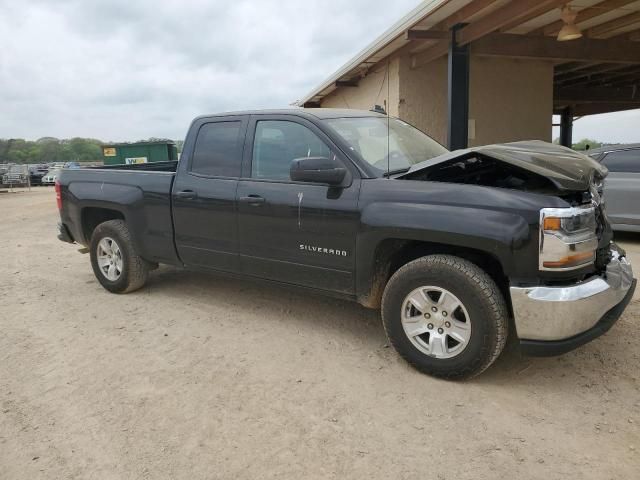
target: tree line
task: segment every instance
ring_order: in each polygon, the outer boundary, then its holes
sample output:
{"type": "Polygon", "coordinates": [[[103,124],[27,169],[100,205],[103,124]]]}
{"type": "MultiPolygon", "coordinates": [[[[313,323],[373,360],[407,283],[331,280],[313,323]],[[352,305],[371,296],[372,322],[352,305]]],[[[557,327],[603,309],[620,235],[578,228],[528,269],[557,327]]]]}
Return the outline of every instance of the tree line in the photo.
{"type": "MultiPolygon", "coordinates": [[[[91,138],[83,138],[59,139],[52,137],[44,137],[34,141],[22,139],[0,139],[0,163],[33,164],[56,162],[91,162],[102,161],[102,147],[106,142],[91,138]]],[[[159,141],[168,139],[151,138],[143,141],[159,141]]],[[[179,153],[181,151],[182,141],[176,141],[179,153]]]]}
{"type": "MultiPolygon", "coordinates": [[[[102,147],[106,142],[91,138],[83,138],[59,139],[52,137],[44,137],[34,141],[19,139],[0,139],[0,163],[32,164],[56,162],[97,162],[102,161],[102,147]]],[[[574,149],[580,151],[600,147],[604,143],[591,139],[584,139],[572,145],[574,149]]],[[[164,141],[169,139],[153,137],[142,141],[164,141]]],[[[183,140],[175,141],[179,153],[182,149],[183,140]]],[[[555,139],[553,143],[559,143],[559,139],[555,139]]]]}
{"type": "Polygon", "coordinates": [[[578,151],[585,151],[591,149],[603,147],[603,143],[596,140],[590,139],[583,139],[576,143],[573,143],[572,148],[578,151]]]}

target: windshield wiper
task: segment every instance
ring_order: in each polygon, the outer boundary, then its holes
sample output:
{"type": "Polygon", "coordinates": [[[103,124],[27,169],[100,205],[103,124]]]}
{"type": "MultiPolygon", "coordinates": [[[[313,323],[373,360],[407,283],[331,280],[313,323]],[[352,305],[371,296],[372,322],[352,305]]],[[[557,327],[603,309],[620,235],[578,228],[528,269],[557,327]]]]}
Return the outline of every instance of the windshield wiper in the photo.
{"type": "Polygon", "coordinates": [[[388,177],[397,174],[405,173],[410,170],[411,167],[406,167],[404,168],[392,170],[383,174],[383,177],[388,177]]]}

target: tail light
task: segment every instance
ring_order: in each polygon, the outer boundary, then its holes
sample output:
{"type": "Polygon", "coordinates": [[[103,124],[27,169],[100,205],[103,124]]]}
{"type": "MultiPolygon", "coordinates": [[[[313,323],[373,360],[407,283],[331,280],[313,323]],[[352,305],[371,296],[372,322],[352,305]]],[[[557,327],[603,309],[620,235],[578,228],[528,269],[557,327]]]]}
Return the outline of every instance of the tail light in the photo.
{"type": "Polygon", "coordinates": [[[55,184],[55,190],[56,200],[57,206],[60,211],[62,210],[62,205],[61,188],[60,184],[56,179],[55,184]]]}

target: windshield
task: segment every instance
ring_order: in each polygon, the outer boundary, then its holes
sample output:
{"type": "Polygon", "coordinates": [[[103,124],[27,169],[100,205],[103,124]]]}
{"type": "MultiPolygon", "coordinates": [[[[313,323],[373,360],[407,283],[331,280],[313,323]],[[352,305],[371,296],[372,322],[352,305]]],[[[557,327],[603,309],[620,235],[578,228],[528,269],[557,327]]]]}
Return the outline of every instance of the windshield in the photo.
{"type": "Polygon", "coordinates": [[[413,165],[435,157],[448,152],[447,149],[424,133],[405,122],[395,118],[375,117],[362,117],[358,118],[340,118],[325,120],[349,145],[352,150],[356,152],[382,175],[388,171],[394,172],[407,170],[413,165]],[[386,126],[389,121],[389,130],[386,126]]]}

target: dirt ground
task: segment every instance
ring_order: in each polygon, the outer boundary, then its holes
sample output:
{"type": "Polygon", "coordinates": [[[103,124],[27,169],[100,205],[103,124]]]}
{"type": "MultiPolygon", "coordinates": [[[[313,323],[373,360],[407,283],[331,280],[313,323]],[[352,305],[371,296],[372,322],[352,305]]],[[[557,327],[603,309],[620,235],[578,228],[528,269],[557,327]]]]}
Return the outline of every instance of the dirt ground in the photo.
{"type": "MultiPolygon", "coordinates": [[[[95,280],[87,256],[55,238],[57,217],[53,190],[39,187],[31,192],[0,195],[0,479],[124,478],[181,479],[329,478],[528,479],[634,479],[640,476],[640,292],[616,326],[608,334],[570,354],[550,359],[522,358],[512,347],[481,377],[461,384],[437,380],[413,371],[387,346],[378,315],[357,305],[269,286],[163,268],[153,273],[146,289],[122,297],[107,293],[95,280]]],[[[640,235],[619,238],[640,271],[640,235]]]]}

